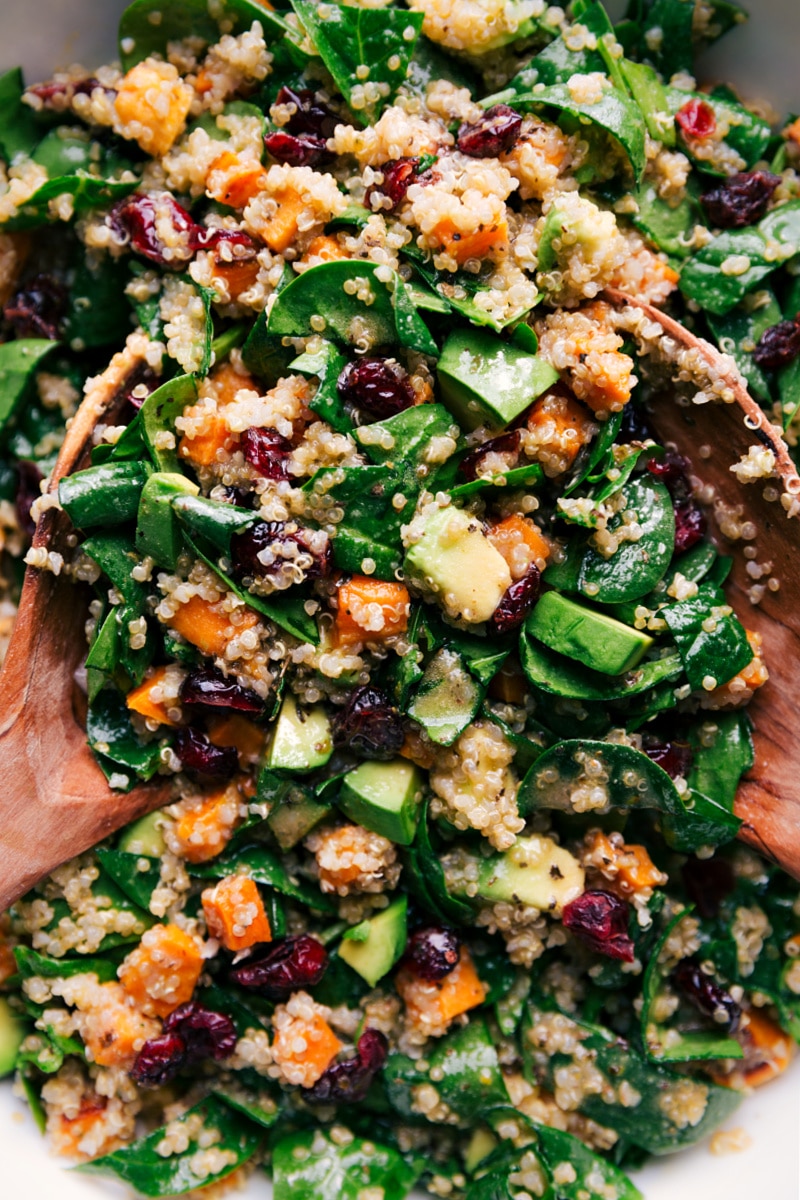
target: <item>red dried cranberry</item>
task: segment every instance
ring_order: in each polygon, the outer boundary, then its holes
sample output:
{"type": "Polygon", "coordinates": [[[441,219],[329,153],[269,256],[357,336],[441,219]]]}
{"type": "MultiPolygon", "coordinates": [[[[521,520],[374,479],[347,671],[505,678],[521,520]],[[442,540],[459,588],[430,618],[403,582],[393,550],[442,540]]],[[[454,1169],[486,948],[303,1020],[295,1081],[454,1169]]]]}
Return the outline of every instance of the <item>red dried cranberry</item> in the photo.
{"type": "Polygon", "coordinates": [[[186,1063],[186,1048],[183,1038],[176,1033],[165,1033],[146,1041],[137,1055],[130,1073],[135,1082],[141,1087],[158,1087],[172,1080],[186,1063]]]}
{"type": "Polygon", "coordinates": [[[379,168],[383,178],[380,184],[375,183],[367,189],[364,201],[366,207],[372,210],[394,211],[404,200],[409,187],[413,183],[425,184],[431,182],[433,177],[429,170],[420,172],[421,160],[415,156],[385,161],[379,168]]]}
{"type": "Polygon", "coordinates": [[[664,743],[645,737],[642,748],[644,753],[674,779],[680,776],[685,778],[690,770],[693,762],[693,755],[691,747],[686,743],[672,741],[664,743]]]}
{"type": "Polygon", "coordinates": [[[178,1036],[185,1042],[187,1062],[193,1062],[208,1058],[212,1058],[218,1061],[228,1057],[233,1053],[237,1038],[235,1026],[227,1015],[207,1008],[194,1000],[182,1005],[166,1017],[163,1027],[164,1033],[178,1036]]]}
{"type": "Polygon", "coordinates": [[[42,102],[43,108],[50,111],[63,112],[71,103],[74,97],[80,95],[90,95],[94,89],[102,86],[96,78],[91,77],[78,80],[51,81],[47,83],[32,86],[27,90],[42,102]]]}
{"type": "Polygon", "coordinates": [[[238,756],[234,747],[219,747],[214,745],[206,735],[189,727],[179,729],[175,737],[174,748],[184,770],[217,778],[229,778],[236,772],[238,765],[238,756]]]}
{"type": "Polygon", "coordinates": [[[357,1042],[357,1057],[330,1066],[313,1087],[304,1091],[305,1098],[311,1103],[331,1104],[354,1103],[365,1098],[375,1075],[384,1065],[388,1052],[388,1042],[384,1034],[377,1030],[367,1028],[357,1042]]]}
{"type": "Polygon", "coordinates": [[[279,939],[270,944],[266,952],[257,959],[251,959],[231,971],[231,979],[240,986],[259,992],[271,1000],[283,1000],[294,991],[313,987],[320,982],[328,966],[328,954],[324,946],[311,935],[304,934],[299,936],[279,939]]]}
{"type": "Polygon", "coordinates": [[[647,469],[650,474],[664,483],[671,492],[678,486],[684,489],[683,494],[688,494],[689,489],[687,473],[690,469],[690,465],[687,459],[672,450],[667,450],[660,458],[654,457],[647,462],[647,469]]]}
{"type": "Polygon", "coordinates": [[[3,314],[19,338],[41,338],[56,341],[66,308],[66,292],[63,286],[49,274],[39,274],[19,290],[7,304],[3,314]]]}
{"type": "Polygon", "coordinates": [[[712,1019],[715,1025],[732,1034],[738,1029],[741,1018],[741,1008],[731,995],[703,970],[699,962],[693,958],[685,958],[677,965],[672,973],[672,979],[681,993],[701,1014],[712,1019]]]}
{"type": "Polygon", "coordinates": [[[342,399],[378,419],[386,419],[412,406],[415,400],[415,394],[404,368],[392,358],[369,357],[347,364],[337,382],[337,389],[342,399]]]}
{"type": "Polygon", "coordinates": [[[501,599],[494,613],[487,624],[487,629],[490,634],[502,635],[517,629],[523,622],[539,598],[541,583],[541,575],[536,565],[531,565],[524,576],[510,585],[501,599]]]}
{"type": "Polygon", "coordinates": [[[330,543],[326,535],[287,523],[257,521],[242,532],[234,534],[231,540],[231,552],[234,569],[239,576],[267,577],[278,574],[285,562],[300,562],[304,579],[323,578],[329,574],[332,566],[332,553],[330,543]]]}
{"type": "Polygon", "coordinates": [[[265,145],[268,152],[277,162],[294,166],[317,166],[332,160],[335,156],[327,147],[326,140],[313,134],[292,134],[281,129],[265,136],[265,145]]]}
{"type": "Polygon", "coordinates": [[[502,466],[493,463],[491,473],[495,474],[504,470],[511,470],[517,465],[520,451],[520,430],[512,430],[482,443],[464,457],[459,465],[459,470],[469,482],[489,473],[488,456],[501,456],[503,460],[502,466]]]}
{"type": "Polygon", "coordinates": [[[235,263],[252,261],[257,255],[258,247],[254,240],[243,230],[218,229],[202,229],[196,240],[197,248],[216,252],[217,261],[223,264],[235,263]]]}
{"type": "Polygon", "coordinates": [[[250,427],[243,432],[240,443],[245,460],[263,477],[275,481],[288,479],[288,459],[292,449],[290,441],[271,428],[250,427]]]}
{"type": "Polygon", "coordinates": [[[800,355],[800,322],[787,320],[766,329],[760,337],[753,354],[754,361],[759,367],[769,370],[777,370],[789,364],[800,355]]]}
{"type": "Polygon", "coordinates": [[[711,136],[716,130],[716,119],[713,108],[706,102],[694,96],[676,112],[675,120],[685,137],[701,140],[711,136]]]}
{"type": "Polygon", "coordinates": [[[598,953],[620,961],[632,962],[634,958],[634,944],[628,932],[630,912],[629,903],[613,894],[600,890],[589,890],[564,907],[562,915],[563,924],[591,949],[598,953]]]}
{"type": "Polygon", "coordinates": [[[707,215],[714,226],[721,228],[740,228],[753,224],[764,216],[773,193],[781,181],[781,177],[765,171],[739,172],[725,179],[701,197],[707,215]]]}
{"type": "Polygon", "coordinates": [[[682,553],[689,549],[701,540],[706,532],[707,524],[705,516],[693,500],[690,498],[675,505],[675,538],[674,549],[676,554],[682,553]]]}
{"type": "Polygon", "coordinates": [[[454,970],[459,961],[461,943],[457,933],[450,928],[439,926],[432,926],[416,930],[409,939],[402,964],[414,975],[428,982],[433,982],[444,978],[454,970]]]}
{"type": "Polygon", "coordinates": [[[315,93],[309,89],[295,89],[289,86],[283,86],[278,93],[274,104],[284,106],[293,106],[295,110],[284,127],[292,134],[310,134],[325,139],[333,136],[337,125],[342,123],[341,119],[334,114],[327,104],[317,98],[315,93]]]}
{"type": "Polygon", "coordinates": [[[119,236],[126,237],[134,252],[161,266],[182,267],[203,244],[206,233],[168,192],[155,195],[134,194],[122,200],[112,208],[106,219],[110,226],[119,236]],[[165,221],[169,227],[168,242],[163,239],[161,230],[156,225],[165,221]]]}
{"type": "Polygon", "coordinates": [[[700,916],[709,919],[716,917],[725,898],[733,892],[736,886],[736,878],[731,864],[725,859],[716,857],[709,859],[688,858],[681,870],[683,882],[689,898],[694,904],[700,916]]]}
{"type": "Polygon", "coordinates": [[[333,719],[334,741],[337,746],[345,747],[362,758],[381,761],[391,760],[402,746],[405,739],[402,717],[383,691],[370,685],[365,685],[352,692],[344,709],[339,711],[333,719]]]}
{"type": "Polygon", "coordinates": [[[18,481],[15,497],[15,510],[22,531],[31,539],[35,530],[35,524],[30,516],[32,504],[41,494],[40,483],[43,477],[37,464],[29,460],[20,459],[17,464],[18,481]]]}
{"type": "Polygon", "coordinates": [[[508,105],[498,104],[486,110],[478,120],[472,123],[465,123],[460,126],[457,139],[457,149],[470,157],[497,157],[511,150],[518,139],[522,123],[522,116],[508,105]]]}
{"type": "Polygon", "coordinates": [[[259,716],[264,711],[264,701],[254,692],[241,686],[233,680],[225,677],[219,671],[208,669],[197,669],[190,672],[184,680],[180,690],[180,700],[183,705],[196,705],[216,709],[224,709],[259,716]]]}

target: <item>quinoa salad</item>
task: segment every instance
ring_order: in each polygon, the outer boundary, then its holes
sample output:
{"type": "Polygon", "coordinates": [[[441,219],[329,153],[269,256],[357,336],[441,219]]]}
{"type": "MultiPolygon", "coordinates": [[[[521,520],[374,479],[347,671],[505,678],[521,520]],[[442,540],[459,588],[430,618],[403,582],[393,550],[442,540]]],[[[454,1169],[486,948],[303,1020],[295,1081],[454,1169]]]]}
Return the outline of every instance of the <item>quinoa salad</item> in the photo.
{"type": "Polygon", "coordinates": [[[800,424],[800,124],[694,75],[694,55],[747,16],[730,0],[634,0],[615,26],[598,0],[423,0],[273,5],[252,0],[136,0],[121,17],[118,62],[28,85],[16,69],[0,79],[0,650],[8,644],[25,569],[69,576],[87,595],[85,655],[76,676],[87,740],[113,794],[160,786],[165,804],[51,873],[0,917],[0,1074],[12,1077],[53,1150],[80,1170],[118,1177],[138,1196],[225,1196],[266,1171],[278,1200],[401,1200],[415,1188],[455,1200],[637,1200],[636,1169],[715,1134],[748,1092],[786,1071],[800,1036],[800,893],[797,883],[740,839],[734,796],[754,757],[747,703],[770,679],[760,639],[728,604],[729,543],[746,557],[752,607],[782,582],[758,556],[747,496],[759,488],[786,521],[800,510],[762,440],[733,464],[743,503],[725,506],[657,432],[659,405],[731,402],[729,378],[741,379],[796,455],[800,424]],[[83,397],[102,408],[90,456],[48,491],[58,451],[83,397]],[[668,336],[639,301],[665,311],[720,351],[715,361],[668,336]],[[65,548],[30,544],[37,520],[55,506],[71,524],[65,548]]]}

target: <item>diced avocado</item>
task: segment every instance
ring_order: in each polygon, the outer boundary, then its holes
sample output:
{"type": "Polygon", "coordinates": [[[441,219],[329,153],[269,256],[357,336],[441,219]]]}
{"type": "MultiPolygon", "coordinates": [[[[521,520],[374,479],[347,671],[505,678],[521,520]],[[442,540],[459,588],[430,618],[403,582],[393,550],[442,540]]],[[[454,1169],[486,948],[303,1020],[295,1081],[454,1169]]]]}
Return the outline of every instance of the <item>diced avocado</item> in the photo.
{"type": "Polygon", "coordinates": [[[19,1049],[24,1037],[24,1030],[23,1023],[14,1015],[8,1002],[5,998],[0,997],[0,1078],[10,1074],[14,1068],[19,1049]]]}
{"type": "Polygon", "coordinates": [[[409,845],[413,842],[419,817],[423,778],[419,768],[404,758],[387,762],[364,762],[344,777],[338,801],[339,806],[351,820],[399,845],[409,845]]]}
{"type": "Polygon", "coordinates": [[[182,474],[156,472],[149,477],[141,492],[137,517],[136,548],[144,556],[151,556],[159,566],[174,569],[183,546],[183,537],[180,524],[172,506],[173,499],[184,494],[198,495],[199,487],[182,474]]]}
{"type": "Polygon", "coordinates": [[[351,937],[345,935],[339,946],[338,955],[372,987],[388,973],[404,951],[407,938],[407,897],[403,896],[377,915],[353,928],[351,937]]]}
{"type": "Polygon", "coordinates": [[[426,668],[415,695],[408,709],[408,715],[423,727],[431,741],[439,745],[450,746],[478,712],[483,691],[467,669],[460,655],[443,647],[436,654],[426,668]]]}
{"type": "Polygon", "coordinates": [[[160,858],[166,848],[162,831],[164,818],[158,810],[139,819],[123,829],[117,845],[118,850],[124,852],[152,858],[160,858]]]}
{"type": "Polygon", "coordinates": [[[281,850],[288,851],[296,845],[323,819],[331,812],[331,805],[320,803],[304,789],[291,787],[281,799],[279,804],[268,816],[267,823],[281,850]]]}
{"type": "Polygon", "coordinates": [[[551,649],[604,674],[619,675],[634,668],[654,641],[648,635],[622,623],[607,615],[587,608],[554,591],[549,591],[542,596],[528,619],[526,627],[529,633],[551,649]]]}
{"type": "Polygon", "coordinates": [[[495,429],[504,427],[528,408],[539,395],[559,380],[558,373],[543,359],[503,340],[491,332],[472,328],[453,332],[445,342],[438,364],[438,378],[444,403],[462,427],[469,430],[485,424],[495,429]]]}
{"type": "Polygon", "coordinates": [[[307,772],[323,766],[331,756],[333,748],[331,728],[327,713],[322,706],[315,706],[308,709],[299,709],[293,696],[289,693],[285,698],[274,726],[266,761],[266,767],[275,770],[307,772]]]}
{"type": "Polygon", "coordinates": [[[467,1173],[472,1175],[477,1167],[498,1145],[498,1140],[488,1127],[480,1125],[474,1130],[466,1149],[464,1156],[464,1163],[467,1173]]]}
{"type": "MultiPolygon", "coordinates": [[[[508,851],[483,858],[476,858],[477,872],[477,896],[484,900],[518,902],[538,908],[542,911],[559,913],[564,906],[584,891],[584,871],[579,862],[565,849],[548,837],[533,835],[519,838],[508,851]]],[[[463,870],[463,862],[459,862],[456,878],[466,878],[469,873],[463,870]]],[[[458,894],[458,884],[451,889],[458,894]]]]}
{"type": "Polygon", "coordinates": [[[449,506],[436,509],[426,521],[421,537],[408,549],[404,562],[404,571],[408,578],[419,583],[424,590],[432,590],[438,597],[446,613],[453,618],[478,623],[489,619],[512,581],[508,565],[483,532],[480,522],[459,508],[449,506]]]}

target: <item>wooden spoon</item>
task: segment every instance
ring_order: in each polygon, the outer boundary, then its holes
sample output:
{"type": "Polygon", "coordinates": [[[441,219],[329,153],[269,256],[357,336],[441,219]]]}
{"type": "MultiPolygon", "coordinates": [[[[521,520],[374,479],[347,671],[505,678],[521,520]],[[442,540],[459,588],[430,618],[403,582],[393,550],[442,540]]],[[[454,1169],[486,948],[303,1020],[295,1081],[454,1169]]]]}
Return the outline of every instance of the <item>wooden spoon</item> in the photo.
{"type": "MultiPolygon", "coordinates": [[[[27,569],[16,624],[0,679],[0,912],[57,866],[87,849],[133,819],[167,802],[170,784],[161,779],[124,793],[112,791],[87,744],[85,729],[79,717],[82,697],[74,682],[74,673],[86,652],[85,629],[88,594],[63,573],[56,575],[50,570],[27,569]]],[[[146,339],[133,336],[90,390],[72,421],[48,485],[48,494],[56,493],[60,478],[86,464],[96,423],[113,417],[143,368],[146,339]]],[[[67,515],[56,507],[44,510],[37,523],[32,547],[69,556],[72,527],[67,515]]]]}
{"type": "Polygon", "coordinates": [[[714,489],[714,507],[720,502],[731,510],[743,507],[744,519],[756,525],[755,539],[726,543],[717,526],[718,541],[735,557],[725,594],[745,627],[761,635],[770,681],[756,692],[747,710],[754,723],[755,762],[738,787],[735,810],[744,823],[740,836],[800,879],[800,758],[796,726],[800,695],[800,527],[793,519],[800,510],[800,479],[779,428],[772,424],[746,390],[737,371],[711,344],[697,337],[662,312],[615,289],[605,294],[616,309],[636,308],[661,327],[678,349],[692,350],[733,394],[731,403],[681,404],[664,395],[652,406],[652,421],[662,441],[672,443],[691,462],[694,475],[714,489]],[[743,486],[730,468],[756,443],[772,451],[775,461],[774,477],[743,486]],[[780,586],[776,592],[765,587],[759,604],[753,604],[749,595],[755,583],[765,584],[775,578],[780,586]],[[772,564],[758,581],[751,573],[752,564],[772,564]],[[756,557],[748,560],[742,552],[746,544],[755,548],[756,557]]]}

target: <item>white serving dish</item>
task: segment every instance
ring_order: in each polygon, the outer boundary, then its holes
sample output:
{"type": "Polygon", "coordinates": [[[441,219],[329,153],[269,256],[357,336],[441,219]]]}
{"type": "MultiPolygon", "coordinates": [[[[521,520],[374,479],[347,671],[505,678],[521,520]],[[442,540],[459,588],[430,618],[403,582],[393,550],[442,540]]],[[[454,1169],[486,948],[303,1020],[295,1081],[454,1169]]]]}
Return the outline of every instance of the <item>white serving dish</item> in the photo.
{"type": "MultiPolygon", "coordinates": [[[[796,1200],[800,1197],[800,1064],[796,1063],[783,1078],[748,1097],[725,1129],[743,1129],[751,1141],[747,1149],[720,1157],[712,1155],[707,1144],[655,1162],[633,1177],[647,1200],[796,1200]]],[[[116,22],[127,0],[38,0],[30,5],[19,0],[0,0],[0,72],[21,62],[29,82],[46,77],[53,69],[78,61],[92,68],[114,56],[116,22]]],[[[780,112],[800,110],[800,0],[752,0],[753,18],[749,24],[732,32],[701,61],[701,77],[733,82],[746,97],[766,97],[780,112]]],[[[101,1180],[72,1173],[50,1156],[25,1104],[13,1096],[10,1083],[0,1084],[0,1192],[1,1200],[118,1200],[131,1192],[114,1180],[101,1180]]],[[[251,1180],[242,1200],[267,1200],[272,1191],[262,1175],[251,1180]]],[[[337,1200],[320,1196],[307,1200],[337,1200]]]]}

